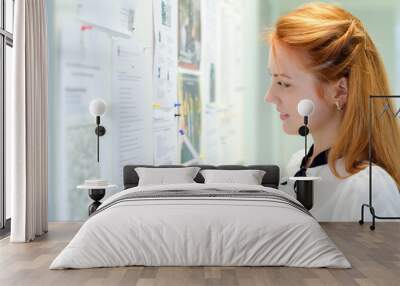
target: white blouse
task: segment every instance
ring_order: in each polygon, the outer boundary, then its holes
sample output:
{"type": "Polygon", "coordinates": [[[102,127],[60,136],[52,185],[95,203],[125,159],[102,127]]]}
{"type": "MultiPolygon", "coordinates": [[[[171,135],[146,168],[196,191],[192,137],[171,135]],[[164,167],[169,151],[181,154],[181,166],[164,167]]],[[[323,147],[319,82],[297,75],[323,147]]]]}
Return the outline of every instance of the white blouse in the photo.
{"type": "MultiPolygon", "coordinates": [[[[318,221],[358,221],[361,217],[361,204],[369,202],[369,167],[345,179],[338,179],[331,171],[327,163],[323,165],[309,168],[305,171],[307,176],[314,176],[321,177],[321,180],[314,181],[314,202],[313,207],[310,212],[318,221]]],[[[393,216],[400,217],[400,193],[395,181],[385,170],[377,165],[372,165],[372,204],[375,209],[375,214],[379,216],[393,216]]],[[[304,153],[304,149],[293,154],[287,166],[287,172],[292,177],[300,168],[304,153]]],[[[280,185],[279,189],[287,192],[295,197],[294,188],[294,181],[288,181],[287,185],[280,185]]],[[[339,159],[336,164],[339,174],[349,174],[345,171],[343,159],[339,159]]],[[[372,219],[369,208],[364,207],[364,221],[370,221],[372,219]]],[[[288,179],[282,178],[282,182],[288,179]]]]}

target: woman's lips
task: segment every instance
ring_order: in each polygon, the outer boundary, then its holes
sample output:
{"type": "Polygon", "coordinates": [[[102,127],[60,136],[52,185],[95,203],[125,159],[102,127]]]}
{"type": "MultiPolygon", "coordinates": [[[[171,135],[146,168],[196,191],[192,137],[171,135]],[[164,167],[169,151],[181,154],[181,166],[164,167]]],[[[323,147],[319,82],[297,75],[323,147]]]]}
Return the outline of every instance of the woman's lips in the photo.
{"type": "Polygon", "coordinates": [[[288,116],[290,115],[286,114],[280,113],[280,118],[281,120],[285,120],[290,117],[288,116]]]}

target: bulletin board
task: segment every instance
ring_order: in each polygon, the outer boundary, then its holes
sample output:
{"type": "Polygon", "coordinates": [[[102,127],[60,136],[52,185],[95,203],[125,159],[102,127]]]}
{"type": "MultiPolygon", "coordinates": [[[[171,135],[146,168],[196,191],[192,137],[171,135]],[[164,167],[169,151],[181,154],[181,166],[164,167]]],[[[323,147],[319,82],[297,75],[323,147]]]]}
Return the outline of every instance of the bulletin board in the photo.
{"type": "Polygon", "coordinates": [[[49,220],[81,220],[87,216],[86,207],[89,202],[87,195],[77,191],[76,186],[91,178],[103,178],[119,186],[115,191],[107,192],[107,197],[122,189],[122,167],[129,164],[181,164],[203,163],[218,164],[239,162],[243,159],[242,137],[243,78],[240,73],[242,62],[240,0],[156,0],[150,1],[128,0],[62,0],[54,2],[49,21],[50,50],[53,54],[51,81],[50,120],[50,189],[56,190],[49,193],[49,220]],[[96,146],[95,119],[88,111],[89,102],[95,98],[101,98],[107,103],[106,114],[101,117],[101,123],[106,129],[106,134],[100,140],[100,163],[96,161],[96,146]]]}

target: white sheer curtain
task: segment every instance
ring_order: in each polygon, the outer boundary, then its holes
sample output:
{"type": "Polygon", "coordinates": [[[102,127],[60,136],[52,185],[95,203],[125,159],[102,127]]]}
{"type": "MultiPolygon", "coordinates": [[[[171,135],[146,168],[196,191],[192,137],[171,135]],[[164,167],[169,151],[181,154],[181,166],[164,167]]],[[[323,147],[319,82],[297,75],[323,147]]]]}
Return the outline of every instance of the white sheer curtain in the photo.
{"type": "Polygon", "coordinates": [[[8,137],[11,135],[10,146],[6,146],[9,155],[11,198],[12,203],[11,210],[11,233],[10,242],[25,242],[30,241],[46,232],[48,227],[47,214],[47,107],[47,42],[45,0],[20,0],[15,2],[14,64],[13,83],[13,92],[9,102],[11,107],[7,114],[8,137]]]}

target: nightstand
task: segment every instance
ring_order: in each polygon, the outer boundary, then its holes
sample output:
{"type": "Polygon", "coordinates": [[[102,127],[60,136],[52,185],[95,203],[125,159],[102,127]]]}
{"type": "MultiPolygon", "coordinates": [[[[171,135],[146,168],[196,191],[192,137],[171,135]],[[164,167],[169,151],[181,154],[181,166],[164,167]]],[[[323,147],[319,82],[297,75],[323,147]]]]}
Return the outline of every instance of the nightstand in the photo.
{"type": "Polygon", "coordinates": [[[101,204],[100,200],[105,196],[106,189],[113,188],[117,187],[117,185],[110,184],[101,186],[82,184],[84,185],[78,185],[77,188],[80,189],[87,189],[88,191],[89,197],[94,201],[93,203],[89,205],[88,209],[89,217],[101,204]]]}
{"type": "Polygon", "coordinates": [[[289,177],[288,179],[290,180],[297,181],[297,186],[296,199],[303,204],[303,205],[307,210],[311,210],[313,206],[313,183],[315,180],[319,180],[322,178],[320,177],[302,177],[298,176],[300,177],[289,177]]]}

